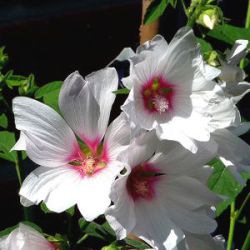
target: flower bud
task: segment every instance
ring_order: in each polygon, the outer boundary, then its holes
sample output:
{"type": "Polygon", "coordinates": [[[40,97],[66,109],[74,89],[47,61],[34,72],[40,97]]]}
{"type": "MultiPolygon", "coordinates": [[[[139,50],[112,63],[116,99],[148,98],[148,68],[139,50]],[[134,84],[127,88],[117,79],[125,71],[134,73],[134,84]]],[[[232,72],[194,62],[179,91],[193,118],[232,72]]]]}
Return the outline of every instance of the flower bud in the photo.
{"type": "Polygon", "coordinates": [[[196,21],[199,24],[211,30],[220,22],[222,16],[219,8],[215,6],[212,6],[208,8],[200,12],[202,13],[198,16],[198,17],[196,21]]]}

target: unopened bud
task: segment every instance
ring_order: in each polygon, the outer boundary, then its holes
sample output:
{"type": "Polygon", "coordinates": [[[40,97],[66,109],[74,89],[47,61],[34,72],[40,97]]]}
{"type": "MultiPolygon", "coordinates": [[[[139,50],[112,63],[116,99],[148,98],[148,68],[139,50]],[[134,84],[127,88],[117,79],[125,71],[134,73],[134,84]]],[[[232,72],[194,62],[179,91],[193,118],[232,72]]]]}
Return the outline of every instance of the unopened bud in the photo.
{"type": "Polygon", "coordinates": [[[219,23],[221,19],[221,15],[219,9],[216,7],[212,7],[210,8],[205,10],[201,12],[201,13],[198,17],[196,21],[199,24],[211,30],[219,23]]]}

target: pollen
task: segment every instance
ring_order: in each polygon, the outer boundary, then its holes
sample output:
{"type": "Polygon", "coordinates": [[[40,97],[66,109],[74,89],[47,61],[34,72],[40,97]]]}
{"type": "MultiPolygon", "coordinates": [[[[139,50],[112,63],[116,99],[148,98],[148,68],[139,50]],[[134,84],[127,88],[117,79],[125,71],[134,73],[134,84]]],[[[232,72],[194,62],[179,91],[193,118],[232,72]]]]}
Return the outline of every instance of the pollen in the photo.
{"type": "Polygon", "coordinates": [[[166,112],[169,108],[169,102],[166,97],[158,95],[154,97],[153,104],[155,108],[160,114],[166,112]]]}

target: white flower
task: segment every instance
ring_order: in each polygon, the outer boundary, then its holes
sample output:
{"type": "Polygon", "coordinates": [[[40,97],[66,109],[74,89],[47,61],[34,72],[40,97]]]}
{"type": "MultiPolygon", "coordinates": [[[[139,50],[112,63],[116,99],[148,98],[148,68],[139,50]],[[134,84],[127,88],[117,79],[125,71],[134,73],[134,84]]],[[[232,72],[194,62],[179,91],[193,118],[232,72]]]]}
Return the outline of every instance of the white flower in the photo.
{"type": "Polygon", "coordinates": [[[185,238],[178,246],[178,250],[201,250],[199,249],[206,250],[223,250],[226,248],[224,247],[225,239],[220,235],[216,235],[218,236],[213,237],[210,235],[202,235],[189,233],[185,233],[185,238]]]}
{"type": "Polygon", "coordinates": [[[231,172],[237,181],[241,183],[241,184],[245,184],[245,181],[240,174],[244,172],[250,172],[250,146],[240,138],[238,136],[239,131],[244,132],[246,126],[249,130],[249,123],[244,123],[240,128],[242,129],[236,128],[231,128],[231,131],[227,129],[222,129],[216,130],[213,134],[212,132],[212,137],[216,142],[218,146],[218,150],[217,154],[220,159],[223,163],[231,172]]]}
{"type": "Polygon", "coordinates": [[[45,239],[44,236],[37,231],[31,227],[24,224],[20,223],[18,227],[12,231],[9,235],[0,238],[0,249],[3,250],[54,250],[58,249],[58,246],[54,245],[45,239]]]}
{"type": "Polygon", "coordinates": [[[191,29],[185,28],[181,28],[168,46],[164,38],[158,35],[150,41],[141,46],[137,50],[137,61],[134,55],[132,59],[133,65],[130,76],[123,79],[124,85],[131,90],[128,98],[122,108],[129,118],[132,127],[136,129],[138,127],[147,130],[151,130],[155,129],[158,137],[163,140],[164,139],[177,141],[191,151],[195,153],[197,149],[196,141],[208,141],[210,137],[210,133],[215,129],[227,127],[233,125],[238,122],[238,111],[233,102],[226,98],[223,91],[216,83],[211,80],[217,76],[219,71],[204,65],[195,37],[191,29]],[[217,104],[221,104],[219,109],[217,104]]]}
{"type": "Polygon", "coordinates": [[[142,134],[136,139],[132,143],[126,151],[121,155],[120,159],[127,168],[127,172],[119,177],[114,183],[112,187],[111,198],[114,204],[108,208],[105,214],[108,221],[111,226],[115,231],[118,239],[123,239],[131,232],[139,237],[156,249],[176,249],[177,244],[185,238],[185,232],[202,235],[212,233],[216,227],[216,222],[208,215],[206,207],[213,206],[221,200],[204,185],[211,173],[211,168],[203,165],[215,156],[217,148],[215,144],[211,141],[207,142],[205,146],[201,144],[196,154],[193,154],[175,142],[161,142],[159,146],[153,133],[148,134],[142,134]],[[164,153],[157,150],[162,149],[164,153]]]}
{"type": "Polygon", "coordinates": [[[220,78],[223,81],[219,82],[227,95],[233,99],[235,103],[236,103],[246,95],[250,90],[250,83],[249,83],[245,81],[244,80],[246,76],[244,70],[241,69],[238,65],[242,59],[246,56],[247,52],[247,48],[248,42],[247,40],[236,40],[236,41],[231,51],[228,52],[226,57],[226,61],[221,61],[221,68],[220,66],[221,71],[220,78]]]}
{"type": "Polygon", "coordinates": [[[112,92],[117,89],[117,76],[114,68],[108,68],[89,75],[84,79],[76,72],[70,75],[65,81],[60,92],[59,105],[65,120],[51,108],[35,100],[24,97],[18,97],[13,100],[13,109],[15,116],[15,121],[17,129],[21,130],[21,138],[13,149],[26,149],[29,158],[41,166],[36,169],[25,179],[20,190],[21,202],[24,206],[34,205],[44,201],[49,209],[56,212],[61,212],[76,204],[86,220],[92,220],[104,212],[106,208],[110,203],[109,195],[112,183],[122,166],[116,161],[116,157],[129,141],[130,129],[123,113],[107,128],[110,112],[115,96],[112,92]],[[79,137],[78,141],[73,132],[79,137]],[[105,137],[102,143],[105,132],[105,137]]]}

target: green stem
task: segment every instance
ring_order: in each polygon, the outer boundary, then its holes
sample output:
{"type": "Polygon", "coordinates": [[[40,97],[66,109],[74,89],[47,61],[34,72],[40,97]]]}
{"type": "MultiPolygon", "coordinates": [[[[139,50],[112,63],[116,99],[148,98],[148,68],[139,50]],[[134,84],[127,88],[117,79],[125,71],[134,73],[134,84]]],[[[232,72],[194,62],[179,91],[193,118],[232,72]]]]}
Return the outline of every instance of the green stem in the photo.
{"type": "MultiPolygon", "coordinates": [[[[17,151],[17,156],[15,164],[15,165],[18,181],[21,188],[22,183],[24,178],[23,171],[21,164],[22,160],[22,155],[21,151],[17,151]]],[[[23,213],[25,222],[26,221],[30,221],[30,209],[26,207],[23,207],[23,213]]],[[[17,134],[16,136],[16,141],[17,139],[17,134]]]]}
{"type": "Polygon", "coordinates": [[[249,230],[246,238],[241,249],[242,250],[249,250],[250,248],[250,232],[249,230]]]}
{"type": "Polygon", "coordinates": [[[22,183],[22,178],[20,168],[18,158],[15,163],[15,166],[18,180],[20,187],[22,183]]]}
{"type": "Polygon", "coordinates": [[[246,18],[245,24],[245,28],[250,28],[250,0],[248,2],[248,6],[246,18]]]}
{"type": "Polygon", "coordinates": [[[88,234],[84,234],[77,242],[76,244],[78,245],[82,243],[83,241],[89,237],[89,235],[88,234]]]}
{"type": "Polygon", "coordinates": [[[242,204],[240,208],[237,213],[235,220],[236,218],[236,222],[237,221],[241,214],[245,206],[250,198],[250,192],[249,192],[242,204]]]}
{"type": "MultiPolygon", "coordinates": [[[[246,29],[250,28],[250,0],[248,0],[248,7],[246,15],[245,27],[246,29]]],[[[243,69],[244,67],[244,60],[245,62],[244,57],[240,62],[240,68],[243,69]]]]}
{"type": "Polygon", "coordinates": [[[182,6],[185,14],[188,18],[187,11],[187,10],[184,0],[181,0],[182,6]]]}
{"type": "Polygon", "coordinates": [[[227,250],[232,250],[232,246],[234,233],[236,218],[235,206],[235,202],[232,202],[230,206],[230,224],[228,237],[227,246],[227,250]]]}

